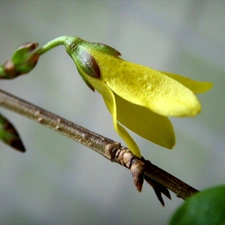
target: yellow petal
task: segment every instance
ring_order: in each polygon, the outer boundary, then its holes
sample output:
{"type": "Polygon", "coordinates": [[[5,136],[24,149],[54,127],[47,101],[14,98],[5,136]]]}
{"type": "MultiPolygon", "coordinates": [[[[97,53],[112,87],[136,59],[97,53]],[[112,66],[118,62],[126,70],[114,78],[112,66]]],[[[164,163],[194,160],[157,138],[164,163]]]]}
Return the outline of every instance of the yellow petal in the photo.
{"type": "Polygon", "coordinates": [[[92,54],[99,66],[101,71],[101,76],[113,92],[130,102],[146,107],[156,113],[163,116],[193,116],[200,112],[201,106],[193,92],[177,81],[153,69],[140,65],[124,61],[119,58],[94,51],[92,51],[92,54]]]}
{"type": "Polygon", "coordinates": [[[117,108],[115,99],[114,94],[111,90],[106,84],[103,80],[99,79],[92,78],[88,76],[86,76],[86,78],[91,84],[102,96],[110,112],[111,112],[114,126],[114,128],[119,135],[125,142],[128,147],[133,153],[135,155],[140,158],[141,156],[140,150],[135,142],[130,135],[126,130],[126,129],[121,126],[117,121],[117,108]]]}
{"type": "Polygon", "coordinates": [[[156,114],[144,107],[137,105],[131,103],[127,101],[115,94],[114,94],[116,102],[117,108],[118,121],[120,122],[128,128],[142,137],[154,143],[167,148],[172,149],[175,144],[175,136],[174,132],[173,127],[170,121],[167,117],[161,116],[156,114]]]}
{"type": "Polygon", "coordinates": [[[211,89],[213,85],[211,82],[202,82],[196,81],[186,77],[175,74],[170,73],[166,72],[160,72],[168,76],[173,79],[174,79],[182,84],[196,94],[204,93],[205,92],[211,89]]]}
{"type": "Polygon", "coordinates": [[[140,150],[136,143],[130,135],[126,130],[125,128],[120,125],[117,121],[117,117],[115,101],[114,102],[114,103],[108,101],[104,99],[106,104],[107,104],[112,115],[113,119],[114,128],[116,131],[125,142],[130,150],[134,153],[133,154],[140,158],[141,158],[141,155],[140,150]]]}

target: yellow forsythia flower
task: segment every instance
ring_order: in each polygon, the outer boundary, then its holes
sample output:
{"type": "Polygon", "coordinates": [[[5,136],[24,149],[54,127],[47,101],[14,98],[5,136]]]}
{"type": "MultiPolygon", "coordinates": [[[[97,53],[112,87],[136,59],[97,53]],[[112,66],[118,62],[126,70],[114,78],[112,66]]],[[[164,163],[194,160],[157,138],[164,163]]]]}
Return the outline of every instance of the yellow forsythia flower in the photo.
{"type": "Polygon", "coordinates": [[[123,125],[144,138],[161,146],[171,149],[175,143],[175,136],[173,126],[167,116],[181,117],[186,116],[194,116],[200,112],[201,106],[195,95],[196,94],[208,91],[212,86],[212,83],[206,82],[198,82],[182,76],[165,72],[161,72],[147,67],[126,61],[120,58],[120,53],[116,50],[106,45],[88,42],[76,37],[72,37],[67,40],[66,47],[67,51],[76,63],[79,72],[86,83],[92,90],[96,89],[102,96],[109,110],[112,115],[114,127],[117,132],[126,143],[129,148],[136,156],[141,157],[140,151],[137,145],[123,126],[123,125]]]}

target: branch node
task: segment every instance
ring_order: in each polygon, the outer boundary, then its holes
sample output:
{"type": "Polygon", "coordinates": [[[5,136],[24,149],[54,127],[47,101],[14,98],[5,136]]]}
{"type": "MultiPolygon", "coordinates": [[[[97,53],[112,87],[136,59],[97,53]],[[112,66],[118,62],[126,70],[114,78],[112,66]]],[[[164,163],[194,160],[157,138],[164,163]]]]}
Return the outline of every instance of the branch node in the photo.
{"type": "Polygon", "coordinates": [[[121,143],[117,142],[113,142],[113,143],[106,144],[105,147],[105,153],[104,155],[109,159],[112,161],[114,161],[115,157],[116,154],[121,147],[121,143]]]}
{"type": "Polygon", "coordinates": [[[120,164],[126,167],[131,171],[134,184],[138,191],[141,192],[144,180],[144,173],[145,163],[140,159],[135,156],[128,148],[122,146],[116,151],[114,160],[120,164]]]}

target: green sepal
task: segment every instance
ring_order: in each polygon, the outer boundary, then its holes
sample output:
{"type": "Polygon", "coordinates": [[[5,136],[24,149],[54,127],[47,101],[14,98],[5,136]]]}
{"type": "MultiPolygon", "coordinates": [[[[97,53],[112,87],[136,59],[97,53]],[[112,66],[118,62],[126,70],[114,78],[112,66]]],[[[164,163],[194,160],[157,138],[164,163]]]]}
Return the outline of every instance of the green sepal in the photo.
{"type": "Polygon", "coordinates": [[[78,37],[74,37],[70,36],[69,38],[68,36],[64,44],[69,55],[71,55],[78,50],[78,47],[82,47],[86,49],[87,51],[92,49],[110,55],[117,57],[121,55],[120,52],[113,48],[107,45],[101,43],[93,42],[89,42],[78,37]]]}
{"type": "Polygon", "coordinates": [[[28,73],[35,67],[39,59],[39,56],[41,56],[37,53],[33,53],[35,54],[30,55],[28,59],[27,59],[25,63],[18,66],[17,65],[18,74],[20,75],[28,73]]]}
{"type": "Polygon", "coordinates": [[[90,42],[82,40],[84,41],[80,42],[82,43],[80,44],[88,49],[93,49],[97,51],[99,51],[103,53],[117,57],[121,55],[121,53],[115,49],[107,45],[100,43],[90,42]]]}
{"type": "Polygon", "coordinates": [[[75,62],[83,72],[91,77],[96,78],[100,78],[100,69],[97,63],[90,53],[83,47],[82,46],[78,46],[76,54],[73,55],[75,62]]]}
{"type": "Polygon", "coordinates": [[[18,48],[11,59],[14,64],[19,75],[28,73],[29,72],[35,67],[38,61],[40,55],[37,53],[33,53],[34,50],[38,47],[38,43],[31,42],[27,42],[18,48]]]}
{"type": "Polygon", "coordinates": [[[74,61],[77,67],[79,73],[84,81],[90,89],[94,91],[95,90],[93,86],[89,83],[85,76],[86,75],[90,76],[90,77],[99,79],[101,75],[101,72],[99,66],[93,56],[92,58],[91,51],[93,50],[101,52],[109,55],[116,56],[114,57],[120,56],[120,53],[115,49],[107,45],[106,45],[99,43],[89,42],[82,39],[78,37],[74,37],[70,36],[65,39],[64,44],[65,47],[67,52],[74,61]]]}
{"type": "Polygon", "coordinates": [[[83,80],[89,88],[93,91],[95,90],[94,88],[88,81],[85,77],[86,74],[92,77],[96,77],[96,78],[100,77],[100,73],[99,68],[97,64],[94,59],[90,55],[84,48],[80,48],[81,44],[83,40],[78,37],[74,37],[70,36],[69,37],[68,36],[64,42],[64,45],[69,56],[72,58],[76,65],[77,69],[83,80]],[[94,71],[91,67],[90,69],[91,63],[89,62],[88,64],[88,60],[93,60],[93,61],[95,64],[95,68],[97,68],[98,69],[94,71]]]}
{"type": "Polygon", "coordinates": [[[4,143],[21,152],[25,152],[25,148],[17,131],[13,125],[3,116],[0,113],[0,138],[4,143]]]}
{"type": "Polygon", "coordinates": [[[28,42],[26,43],[25,43],[18,48],[13,55],[11,61],[12,59],[12,62],[16,65],[23,63],[25,62],[23,61],[26,61],[29,55],[29,53],[30,53],[38,47],[38,43],[28,42]]]}
{"type": "Polygon", "coordinates": [[[89,88],[93,91],[95,91],[94,87],[90,84],[83,74],[83,72],[77,64],[77,69],[83,80],[89,88]]]}

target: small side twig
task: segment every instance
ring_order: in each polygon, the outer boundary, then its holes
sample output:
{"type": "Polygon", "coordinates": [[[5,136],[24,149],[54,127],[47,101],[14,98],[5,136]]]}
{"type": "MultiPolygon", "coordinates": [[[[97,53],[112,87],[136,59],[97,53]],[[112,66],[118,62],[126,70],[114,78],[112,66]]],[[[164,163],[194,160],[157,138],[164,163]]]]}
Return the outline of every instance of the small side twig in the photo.
{"type": "Polygon", "coordinates": [[[162,193],[169,198],[171,197],[167,188],[176,194],[179,198],[185,199],[193,194],[197,192],[197,190],[163,170],[153,164],[149,161],[142,158],[141,159],[135,156],[128,148],[121,146],[121,144],[103,136],[95,133],[89,130],[71,122],[45,110],[8,93],[0,90],[0,106],[33,120],[58,132],[69,137],[95,151],[111,161],[119,164],[131,170],[134,182],[135,185],[138,191],[141,191],[144,179],[152,186],[160,202],[164,205],[164,203],[161,194],[162,193]]]}

